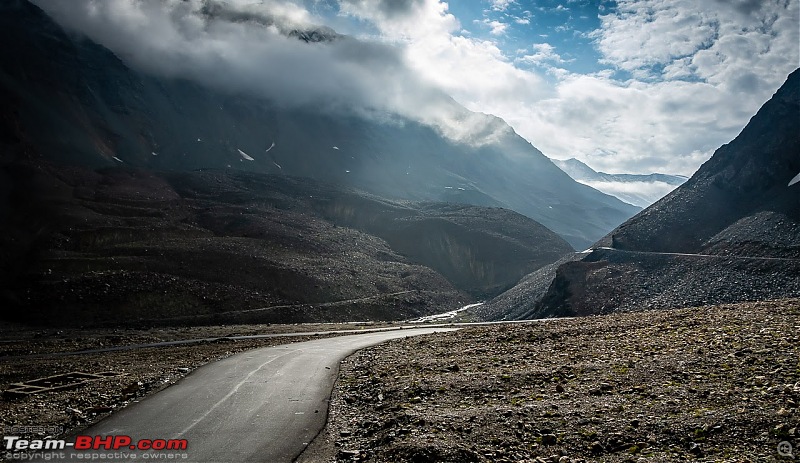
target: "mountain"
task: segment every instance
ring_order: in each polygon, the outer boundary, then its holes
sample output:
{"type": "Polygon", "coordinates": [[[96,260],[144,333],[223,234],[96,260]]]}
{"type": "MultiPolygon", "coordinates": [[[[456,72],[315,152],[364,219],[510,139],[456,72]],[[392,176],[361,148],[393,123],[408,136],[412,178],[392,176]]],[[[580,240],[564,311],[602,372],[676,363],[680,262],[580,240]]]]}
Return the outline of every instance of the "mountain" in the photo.
{"type": "Polygon", "coordinates": [[[610,174],[596,171],[584,163],[574,158],[564,160],[551,159],[553,163],[575,180],[618,198],[630,204],[642,207],[646,207],[652,204],[686,181],[687,177],[657,173],[647,174],[610,174]]]}
{"type": "MultiPolygon", "coordinates": [[[[67,33],[29,2],[17,1],[0,4],[0,32],[6,42],[23,45],[0,49],[0,305],[0,319],[63,326],[302,322],[407,319],[450,310],[478,299],[490,298],[513,286],[522,276],[552,262],[573,249],[562,237],[528,217],[498,206],[506,205],[485,191],[519,204],[537,191],[511,196],[515,183],[503,183],[506,167],[491,165],[504,156],[520,156],[516,167],[529,168],[547,160],[494,117],[476,115],[506,135],[496,146],[457,144],[427,125],[411,121],[379,123],[356,116],[282,107],[250,96],[225,93],[189,81],[157,77],[131,70],[108,50],[79,35],[67,33]]],[[[616,200],[567,181],[567,202],[596,198],[612,210],[616,200]]],[[[343,40],[324,30],[287,30],[286,35],[306,44],[343,40]]]]}
{"type": "Polygon", "coordinates": [[[550,279],[524,278],[519,286],[498,297],[482,309],[485,318],[502,318],[510,314],[525,317],[544,317],[556,315],[578,315],[650,308],[661,308],[770,299],[800,296],[800,194],[800,184],[792,182],[800,169],[800,75],[799,69],[789,75],[785,83],[759,111],[733,141],[723,146],[687,181],[665,197],[621,225],[597,243],[589,254],[576,255],[549,273],[550,279]]]}
{"type": "Polygon", "coordinates": [[[119,167],[97,169],[58,166],[43,161],[9,163],[2,167],[7,201],[3,202],[0,280],[3,319],[61,326],[235,323],[249,322],[272,323],[407,319],[449,310],[478,298],[490,297],[512,286],[520,277],[571,250],[569,244],[544,227],[523,216],[504,209],[452,204],[391,201],[351,189],[306,179],[219,169],[163,172],[119,167]]]}
{"type": "MultiPolygon", "coordinates": [[[[463,136],[451,138],[440,128],[395,114],[377,112],[372,115],[307,106],[290,107],[230,89],[206,86],[193,80],[157,75],[133,69],[107,49],[76,32],[66,32],[38,8],[23,0],[14,0],[0,5],[0,31],[4,43],[25,44],[0,50],[0,131],[9,139],[24,138],[28,151],[60,164],[100,167],[123,166],[146,169],[190,171],[201,168],[231,169],[308,178],[353,187],[385,197],[418,201],[444,201],[511,209],[533,219],[559,234],[575,248],[585,248],[641,209],[572,180],[499,118],[470,112],[442,94],[440,107],[463,136]]],[[[285,31],[302,46],[319,47],[348,40],[327,30],[285,31]]]]}

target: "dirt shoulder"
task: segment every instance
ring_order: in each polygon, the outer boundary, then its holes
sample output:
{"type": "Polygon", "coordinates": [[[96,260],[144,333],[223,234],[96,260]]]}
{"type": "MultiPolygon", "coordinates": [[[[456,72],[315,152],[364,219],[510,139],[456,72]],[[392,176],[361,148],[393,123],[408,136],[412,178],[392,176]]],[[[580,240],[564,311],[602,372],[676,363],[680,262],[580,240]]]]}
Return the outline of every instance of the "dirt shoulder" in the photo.
{"type": "Polygon", "coordinates": [[[611,315],[519,325],[508,325],[465,329],[459,332],[397,340],[364,350],[345,360],[331,400],[328,425],[300,461],[528,462],[633,461],[779,461],[778,443],[789,442],[797,454],[800,393],[800,299],[781,301],[611,315]]]}
{"type": "Polygon", "coordinates": [[[28,329],[6,325],[0,332],[0,400],[0,429],[3,435],[13,435],[25,438],[59,437],[85,428],[112,413],[174,383],[198,367],[246,350],[337,335],[332,333],[322,335],[234,340],[230,336],[245,336],[343,330],[364,330],[389,326],[384,324],[299,324],[295,325],[247,325],[157,329],[81,330],[28,329]],[[8,393],[13,384],[71,372],[96,373],[114,373],[106,377],[87,381],[73,388],[27,395],[16,395],[8,393]],[[185,340],[190,339],[207,339],[190,344],[75,355],[61,355],[66,352],[185,340]]]}

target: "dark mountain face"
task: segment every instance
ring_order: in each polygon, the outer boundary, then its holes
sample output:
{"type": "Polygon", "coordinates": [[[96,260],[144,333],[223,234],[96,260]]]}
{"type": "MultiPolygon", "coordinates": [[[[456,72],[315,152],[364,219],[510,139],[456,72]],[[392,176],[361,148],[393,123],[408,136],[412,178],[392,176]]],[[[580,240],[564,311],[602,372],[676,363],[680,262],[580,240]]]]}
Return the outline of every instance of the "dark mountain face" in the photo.
{"type": "Polygon", "coordinates": [[[800,194],[797,187],[787,185],[800,169],[800,71],[794,71],[778,91],[751,120],[739,136],[730,143],[721,147],[687,182],[665,198],[614,230],[601,244],[627,250],[665,252],[704,253],[715,247],[719,253],[724,245],[730,254],[740,254],[738,247],[747,246],[747,254],[755,256],[800,257],[800,235],[796,232],[800,216],[800,194]]]}
{"type": "Polygon", "coordinates": [[[519,294],[541,290],[541,283],[534,288],[526,277],[530,291],[518,288],[499,297],[482,309],[497,319],[509,313],[537,317],[572,314],[586,314],[649,308],[663,308],[800,296],[800,194],[800,184],[789,184],[800,171],[800,70],[796,70],[751,120],[736,139],[720,148],[690,179],[667,196],[620,226],[597,244],[594,251],[579,260],[565,263],[551,274],[552,282],[546,292],[538,297],[524,299],[523,308],[514,303],[519,294]]]}
{"type": "Polygon", "coordinates": [[[394,202],[337,186],[296,178],[227,170],[164,173],[119,167],[96,170],[58,167],[44,162],[6,164],[3,170],[9,187],[6,219],[2,225],[2,319],[62,325],[131,324],[202,324],[206,323],[383,320],[411,318],[452,309],[478,297],[490,297],[512,285],[523,275],[556,259],[571,248],[563,239],[527,218],[507,210],[437,203],[394,202]]]}
{"type": "MultiPolygon", "coordinates": [[[[352,186],[387,197],[424,201],[442,201],[509,208],[534,219],[561,235],[576,248],[585,248],[640,209],[575,182],[498,118],[470,113],[451,100],[449,109],[467,119],[484,121],[467,142],[454,142],[432,127],[388,114],[365,116],[330,112],[322,109],[285,108],[252,97],[210,89],[193,82],[153,76],[132,70],[106,49],[82,37],[66,33],[37,8],[22,0],[0,5],[0,28],[4,42],[19,45],[0,49],[1,134],[7,144],[24,138],[32,152],[59,163],[98,167],[121,166],[187,171],[200,168],[226,168],[279,175],[292,175],[352,186]],[[472,143],[489,135],[497,135],[488,143],[472,143]]],[[[330,40],[343,40],[330,31],[287,31],[288,35],[311,45],[330,40]]]]}

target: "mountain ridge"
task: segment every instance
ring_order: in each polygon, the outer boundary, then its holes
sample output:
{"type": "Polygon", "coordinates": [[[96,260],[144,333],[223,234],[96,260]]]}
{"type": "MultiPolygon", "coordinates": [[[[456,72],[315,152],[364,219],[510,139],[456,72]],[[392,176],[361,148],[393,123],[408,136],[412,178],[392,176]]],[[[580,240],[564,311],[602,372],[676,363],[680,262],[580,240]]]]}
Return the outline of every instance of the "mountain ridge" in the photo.
{"type": "Polygon", "coordinates": [[[781,88],[763,105],[734,140],[720,147],[691,178],[663,198],[621,225],[595,244],[587,253],[570,255],[559,265],[546,266],[523,279],[518,286],[476,310],[482,318],[499,319],[509,316],[525,318],[597,314],[626,310],[657,309],[797,297],[800,291],[800,186],[790,182],[800,169],[800,75],[799,68],[790,74],[781,88]]]}
{"type": "Polygon", "coordinates": [[[26,130],[30,144],[44,157],[60,163],[105,167],[114,165],[165,170],[189,170],[201,168],[232,168],[278,175],[293,175],[351,186],[389,198],[428,201],[457,202],[506,207],[536,220],[566,238],[575,248],[585,248],[640,209],[574,181],[554,166],[544,155],[497,117],[471,113],[443,96],[442,100],[469,140],[491,140],[484,144],[452,141],[431,125],[386,114],[369,120],[358,114],[334,114],[325,109],[285,108],[262,99],[214,89],[186,79],[164,78],[133,70],[109,50],[74,32],[66,33],[42,11],[24,0],[3,4],[2,29],[6,42],[30,44],[25,50],[9,47],[0,52],[0,95],[5,103],[4,132],[26,130]]]}
{"type": "Polygon", "coordinates": [[[564,160],[551,159],[557,166],[575,180],[612,195],[630,204],[641,207],[647,207],[671,191],[677,186],[689,179],[683,176],[657,173],[645,174],[612,174],[596,171],[584,163],[574,158],[564,160]]]}

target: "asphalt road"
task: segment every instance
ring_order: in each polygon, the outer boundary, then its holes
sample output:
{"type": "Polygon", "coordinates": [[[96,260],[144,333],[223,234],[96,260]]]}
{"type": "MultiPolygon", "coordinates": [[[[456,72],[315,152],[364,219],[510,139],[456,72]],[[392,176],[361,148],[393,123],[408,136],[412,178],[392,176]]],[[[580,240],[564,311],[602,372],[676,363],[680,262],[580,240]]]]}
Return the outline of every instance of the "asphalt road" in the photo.
{"type": "MultiPolygon", "coordinates": [[[[66,461],[78,461],[80,453],[109,455],[117,453],[113,461],[130,461],[132,453],[137,455],[135,460],[152,459],[166,460],[167,454],[173,454],[174,461],[243,463],[250,462],[290,462],[300,454],[325,425],[328,402],[341,360],[359,349],[391,339],[454,330],[450,328],[415,328],[337,337],[251,350],[201,367],[174,385],[116,413],[79,434],[93,436],[130,436],[134,443],[142,439],[187,439],[188,448],[184,451],[139,451],[128,448],[96,450],[82,452],[67,448],[66,461]]],[[[74,438],[67,438],[66,442],[74,442],[74,438]]]]}

